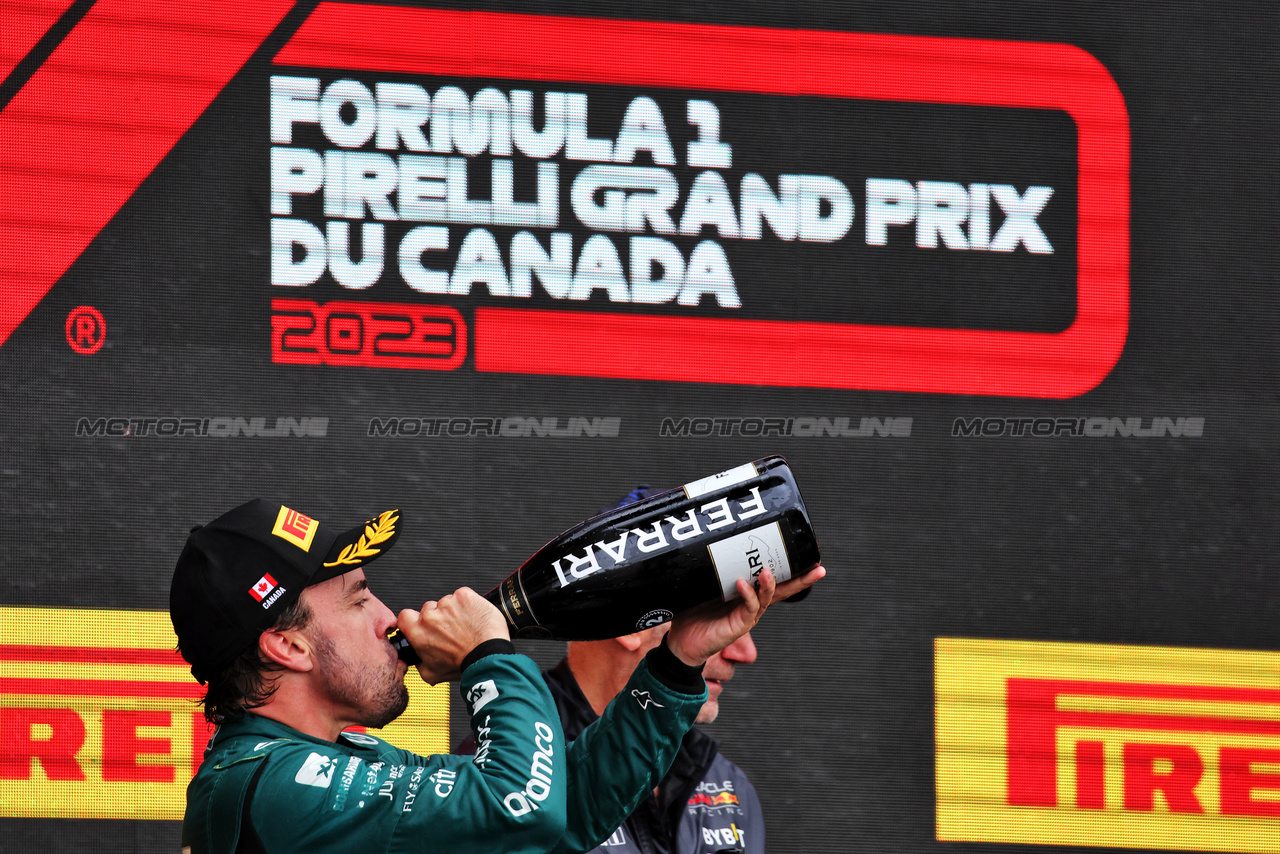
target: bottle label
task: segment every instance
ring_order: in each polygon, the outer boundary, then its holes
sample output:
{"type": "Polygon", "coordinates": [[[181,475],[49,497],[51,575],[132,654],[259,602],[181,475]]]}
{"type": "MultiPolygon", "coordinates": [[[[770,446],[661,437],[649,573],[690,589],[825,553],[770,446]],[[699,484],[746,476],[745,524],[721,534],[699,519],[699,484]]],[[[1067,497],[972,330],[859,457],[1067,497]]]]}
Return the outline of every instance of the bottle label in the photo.
{"type": "Polygon", "coordinates": [[[645,614],[636,622],[635,631],[642,631],[662,624],[671,621],[674,617],[673,611],[666,609],[657,609],[649,611],[645,614]]]}
{"type": "Polygon", "coordinates": [[[723,600],[727,601],[738,596],[735,587],[737,579],[744,578],[754,585],[761,571],[766,567],[770,568],[777,582],[781,583],[791,579],[791,568],[778,522],[774,522],[711,544],[707,546],[721,584],[723,600]]]}
{"type": "Polygon", "coordinates": [[[579,552],[575,550],[551,562],[561,588],[567,587],[576,580],[634,561],[640,561],[671,548],[679,549],[684,542],[691,546],[719,530],[770,512],[758,486],[751,486],[743,497],[732,500],[725,495],[694,508],[686,507],[683,512],[643,522],[639,527],[616,532],[616,538],[603,539],[588,545],[579,552]]]}
{"type": "Polygon", "coordinates": [[[722,472],[688,483],[684,487],[687,497],[691,499],[707,494],[721,488],[744,482],[759,475],[754,463],[747,463],[722,472]]]}

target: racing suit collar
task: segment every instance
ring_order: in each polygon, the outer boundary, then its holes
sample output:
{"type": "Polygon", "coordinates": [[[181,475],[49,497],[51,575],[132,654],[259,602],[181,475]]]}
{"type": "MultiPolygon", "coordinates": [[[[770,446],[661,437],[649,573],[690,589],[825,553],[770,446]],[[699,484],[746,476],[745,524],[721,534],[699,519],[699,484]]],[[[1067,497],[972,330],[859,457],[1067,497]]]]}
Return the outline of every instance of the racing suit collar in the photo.
{"type": "MultiPolygon", "coordinates": [[[[219,725],[209,744],[209,749],[215,749],[231,738],[257,737],[262,742],[281,740],[300,741],[333,747],[335,743],[324,739],[306,734],[276,720],[249,712],[239,719],[225,721],[219,725]]],[[[364,747],[364,743],[350,742],[342,736],[346,733],[339,736],[339,743],[349,747],[364,747]]]]}

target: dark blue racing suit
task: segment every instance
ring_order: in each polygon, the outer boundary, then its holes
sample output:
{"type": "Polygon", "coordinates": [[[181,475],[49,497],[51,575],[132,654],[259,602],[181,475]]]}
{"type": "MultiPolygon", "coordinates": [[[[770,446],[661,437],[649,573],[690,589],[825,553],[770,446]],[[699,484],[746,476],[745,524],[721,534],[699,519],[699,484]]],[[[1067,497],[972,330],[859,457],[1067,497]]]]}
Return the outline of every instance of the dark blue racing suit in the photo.
{"type": "MultiPolygon", "coordinates": [[[[592,849],[590,854],[753,854],[762,854],[766,851],[764,822],[757,793],[742,769],[719,753],[719,741],[693,727],[684,737],[673,764],[657,788],[599,847],[592,849]]],[[[557,706],[566,740],[573,741],[598,718],[564,661],[543,675],[557,706]]],[[[458,747],[460,753],[474,753],[474,741],[469,738],[458,747]]]]}

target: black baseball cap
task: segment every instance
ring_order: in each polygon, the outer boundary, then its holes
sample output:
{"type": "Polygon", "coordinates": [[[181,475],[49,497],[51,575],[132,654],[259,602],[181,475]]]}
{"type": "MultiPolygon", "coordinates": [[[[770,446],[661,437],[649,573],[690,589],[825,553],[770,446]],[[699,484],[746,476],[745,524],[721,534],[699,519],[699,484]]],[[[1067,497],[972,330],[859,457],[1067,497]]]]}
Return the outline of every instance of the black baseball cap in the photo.
{"type": "Polygon", "coordinates": [[[196,679],[205,684],[276,623],[279,614],[299,599],[304,588],[351,571],[379,557],[393,545],[401,530],[398,510],[387,511],[351,530],[335,532],[311,517],[283,505],[256,498],[203,525],[193,529],[178,560],[170,589],[170,614],[181,652],[196,679]]]}

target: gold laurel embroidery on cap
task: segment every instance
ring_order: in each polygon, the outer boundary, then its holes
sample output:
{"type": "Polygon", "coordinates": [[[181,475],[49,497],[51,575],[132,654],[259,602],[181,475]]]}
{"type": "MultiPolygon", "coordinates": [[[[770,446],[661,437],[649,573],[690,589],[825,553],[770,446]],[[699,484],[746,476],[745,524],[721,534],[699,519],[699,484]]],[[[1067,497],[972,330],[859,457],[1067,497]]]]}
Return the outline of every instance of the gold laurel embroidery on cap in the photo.
{"type": "Polygon", "coordinates": [[[378,518],[366,523],[365,530],[356,543],[345,546],[336,560],[324,563],[325,568],[340,565],[357,565],[368,559],[380,555],[381,549],[374,547],[390,539],[395,533],[395,524],[398,520],[397,510],[383,512],[378,518]]]}

